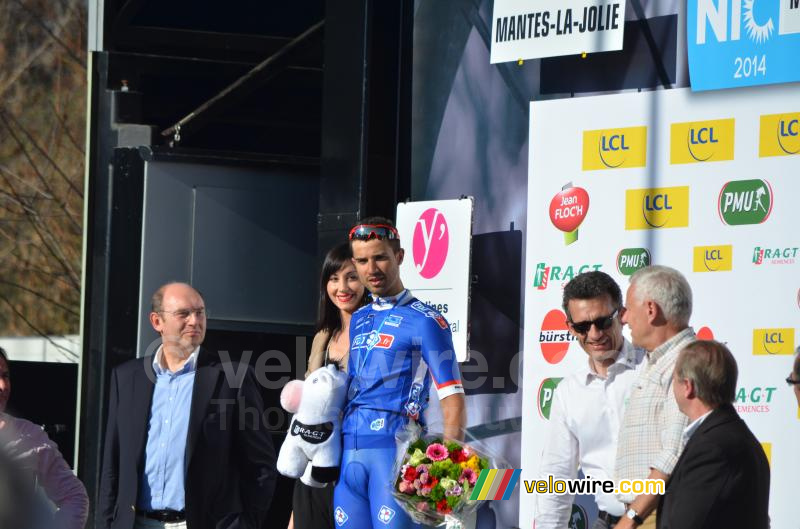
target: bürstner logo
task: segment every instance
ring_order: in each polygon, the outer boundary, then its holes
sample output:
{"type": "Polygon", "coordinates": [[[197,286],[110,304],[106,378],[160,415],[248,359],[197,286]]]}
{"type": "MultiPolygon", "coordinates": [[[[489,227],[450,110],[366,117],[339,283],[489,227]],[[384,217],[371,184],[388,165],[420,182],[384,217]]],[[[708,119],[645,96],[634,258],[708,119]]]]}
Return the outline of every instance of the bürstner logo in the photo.
{"type": "Polygon", "coordinates": [[[697,331],[696,336],[698,340],[714,340],[714,334],[712,330],[707,326],[703,326],[697,331]]]}
{"type": "Polygon", "coordinates": [[[541,350],[544,357],[547,362],[553,364],[559,363],[565,356],[569,348],[570,343],[576,339],[569,333],[564,312],[557,309],[553,309],[546,314],[543,320],[539,339],[541,350]]]}
{"type": "Polygon", "coordinates": [[[771,328],[767,329],[753,329],[753,355],[792,355],[794,352],[795,332],[795,328],[771,328]]]}
{"type": "Polygon", "coordinates": [[[539,386],[538,397],[538,408],[540,416],[541,417],[549,420],[551,407],[556,388],[563,378],[545,378],[539,386]]]}
{"type": "Polygon", "coordinates": [[[737,390],[734,405],[739,413],[768,413],[770,410],[770,405],[773,394],[777,389],[776,387],[742,387],[737,390]]]}
{"type": "Polygon", "coordinates": [[[754,248],[752,261],[754,265],[770,264],[775,265],[786,265],[795,264],[799,247],[785,247],[763,248],[758,246],[754,248]]]}
{"type": "Polygon", "coordinates": [[[731,181],[725,184],[720,192],[718,200],[718,212],[723,223],[729,225],[762,224],[770,215],[773,205],[773,192],[771,186],[767,181],[759,179],[731,181]]]}
{"type": "Polygon", "coordinates": [[[600,270],[603,264],[565,265],[567,266],[551,265],[544,263],[538,263],[535,272],[533,284],[538,290],[543,290],[548,287],[550,280],[559,281],[563,284],[573,279],[575,275],[594,270],[595,271],[600,270]]]}
{"type": "Polygon", "coordinates": [[[627,248],[621,250],[617,255],[617,269],[619,273],[626,276],[630,276],[638,270],[651,265],[651,256],[649,251],[645,248],[627,248]]]}

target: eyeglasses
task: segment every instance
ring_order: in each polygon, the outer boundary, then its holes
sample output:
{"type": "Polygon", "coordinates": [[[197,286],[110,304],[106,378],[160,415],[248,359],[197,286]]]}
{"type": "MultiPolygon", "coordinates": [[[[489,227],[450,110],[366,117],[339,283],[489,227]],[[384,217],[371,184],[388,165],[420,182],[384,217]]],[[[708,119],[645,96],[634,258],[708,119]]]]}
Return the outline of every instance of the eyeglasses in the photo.
{"type": "Polygon", "coordinates": [[[791,386],[794,385],[800,385],[800,380],[795,380],[790,377],[792,376],[790,376],[785,379],[787,384],[791,386]]]}
{"type": "Polygon", "coordinates": [[[349,233],[349,240],[357,240],[368,241],[374,238],[381,240],[399,240],[399,235],[396,229],[392,226],[381,224],[362,224],[353,227],[349,233]]]}
{"type": "Polygon", "coordinates": [[[569,324],[576,333],[583,335],[587,334],[593,325],[599,330],[605,330],[611,327],[620,309],[618,309],[608,316],[601,317],[591,321],[575,322],[568,320],[569,324]]]}
{"type": "Polygon", "coordinates": [[[162,313],[171,314],[176,318],[180,320],[187,320],[193,313],[198,320],[207,316],[207,312],[205,308],[199,308],[197,309],[181,309],[173,311],[168,311],[162,310],[158,312],[162,313]]]}

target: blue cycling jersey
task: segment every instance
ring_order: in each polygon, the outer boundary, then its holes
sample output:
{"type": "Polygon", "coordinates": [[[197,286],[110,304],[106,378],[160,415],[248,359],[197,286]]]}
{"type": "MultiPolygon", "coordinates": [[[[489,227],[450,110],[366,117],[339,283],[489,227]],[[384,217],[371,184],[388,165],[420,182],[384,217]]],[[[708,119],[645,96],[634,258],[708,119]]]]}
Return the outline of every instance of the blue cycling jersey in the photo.
{"type": "Polygon", "coordinates": [[[408,289],[390,298],[376,298],[373,303],[355,312],[351,320],[348,395],[342,428],[344,447],[341,478],[334,491],[334,523],[344,529],[362,529],[366,527],[392,529],[409,529],[422,527],[413,522],[392,497],[392,471],[396,455],[395,433],[411,419],[420,420],[427,405],[430,385],[432,379],[440,399],[463,392],[458,364],[454,352],[449,325],[443,316],[414,297],[408,289]]]}
{"type": "Polygon", "coordinates": [[[417,299],[407,289],[392,298],[376,298],[374,302],[354,313],[350,326],[349,387],[343,430],[344,435],[356,433],[392,434],[410,418],[420,419],[428,403],[429,388],[432,379],[440,399],[463,392],[457,360],[455,356],[449,324],[442,315],[417,299]]]}

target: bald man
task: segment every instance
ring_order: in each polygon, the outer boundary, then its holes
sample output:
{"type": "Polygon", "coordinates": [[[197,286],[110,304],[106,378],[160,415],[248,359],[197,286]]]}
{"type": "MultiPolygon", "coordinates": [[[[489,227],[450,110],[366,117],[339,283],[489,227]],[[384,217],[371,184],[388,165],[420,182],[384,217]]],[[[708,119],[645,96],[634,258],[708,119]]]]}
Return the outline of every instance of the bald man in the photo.
{"type": "Polygon", "coordinates": [[[96,525],[100,529],[260,529],[270,505],[276,481],[275,453],[269,432],[261,420],[264,416],[264,404],[251,367],[243,366],[241,380],[229,380],[225,372],[240,373],[239,366],[224,366],[217,356],[201,347],[206,332],[206,312],[204,300],[198,291],[185,283],[168,283],[153,294],[149,319],[161,342],[155,354],[132,360],[116,368],[111,377],[110,398],[96,525]]]}

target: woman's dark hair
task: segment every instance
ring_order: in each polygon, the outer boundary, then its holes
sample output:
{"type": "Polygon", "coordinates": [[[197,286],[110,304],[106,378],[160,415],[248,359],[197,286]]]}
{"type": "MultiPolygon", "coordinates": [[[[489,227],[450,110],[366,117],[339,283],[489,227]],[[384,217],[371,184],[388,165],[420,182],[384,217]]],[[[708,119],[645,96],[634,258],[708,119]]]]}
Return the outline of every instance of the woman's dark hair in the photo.
{"type": "Polygon", "coordinates": [[[8,357],[5,351],[1,346],[0,349],[0,358],[2,358],[6,363],[7,365],[9,362],[8,357]]]}
{"type": "MultiPolygon", "coordinates": [[[[339,310],[330,299],[327,293],[327,285],[331,275],[335,274],[345,265],[351,262],[352,252],[349,243],[343,243],[332,248],[326,255],[322,269],[320,279],[318,318],[316,327],[316,331],[327,331],[332,336],[341,329],[342,325],[341,315],[339,310]]],[[[367,291],[365,290],[359,306],[366,304],[367,298],[367,291]]]]}

